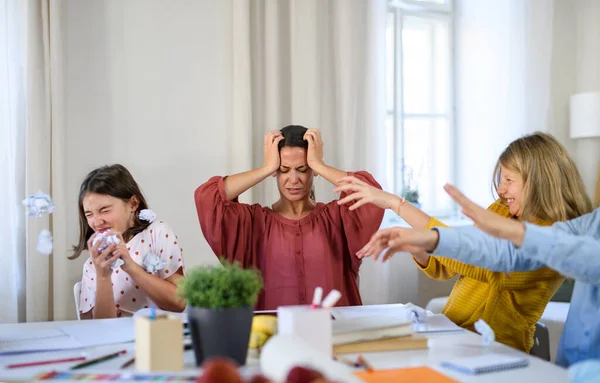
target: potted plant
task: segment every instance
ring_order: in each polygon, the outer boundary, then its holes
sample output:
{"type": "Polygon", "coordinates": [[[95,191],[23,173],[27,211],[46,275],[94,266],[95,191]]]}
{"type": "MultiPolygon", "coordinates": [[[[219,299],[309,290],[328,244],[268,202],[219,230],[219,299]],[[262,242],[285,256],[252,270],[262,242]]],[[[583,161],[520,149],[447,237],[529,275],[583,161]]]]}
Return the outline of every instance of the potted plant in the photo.
{"type": "Polygon", "coordinates": [[[414,205],[419,208],[421,207],[419,200],[419,192],[415,181],[413,176],[413,172],[411,168],[405,166],[404,169],[405,182],[402,190],[401,197],[414,205]]]}
{"type": "Polygon", "coordinates": [[[402,197],[407,201],[413,204],[418,207],[420,207],[419,198],[419,193],[417,189],[412,189],[409,187],[404,187],[402,193],[402,197]]]}
{"type": "Polygon", "coordinates": [[[262,277],[259,271],[254,269],[243,269],[238,263],[230,264],[225,259],[221,259],[221,266],[202,266],[189,270],[178,285],[179,293],[187,302],[188,322],[197,366],[202,365],[203,361],[213,356],[230,357],[240,365],[244,365],[246,360],[253,317],[253,310],[263,283],[262,277]]]}

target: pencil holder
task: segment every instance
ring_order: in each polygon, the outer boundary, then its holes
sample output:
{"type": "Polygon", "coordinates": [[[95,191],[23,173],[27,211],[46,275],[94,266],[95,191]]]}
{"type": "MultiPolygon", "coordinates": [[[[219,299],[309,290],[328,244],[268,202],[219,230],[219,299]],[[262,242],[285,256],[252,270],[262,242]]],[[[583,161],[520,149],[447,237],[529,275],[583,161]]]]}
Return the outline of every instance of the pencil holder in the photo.
{"type": "Polygon", "coordinates": [[[183,325],[181,319],[174,316],[166,315],[156,315],[155,319],[145,316],[140,316],[135,318],[135,349],[136,353],[135,362],[136,369],[143,372],[162,371],[178,371],[183,369],[183,325]]]}
{"type": "Polygon", "coordinates": [[[277,312],[278,322],[278,334],[291,334],[300,337],[315,349],[327,356],[332,356],[332,325],[331,314],[328,309],[320,308],[314,308],[304,306],[283,306],[279,307],[277,312]]]}

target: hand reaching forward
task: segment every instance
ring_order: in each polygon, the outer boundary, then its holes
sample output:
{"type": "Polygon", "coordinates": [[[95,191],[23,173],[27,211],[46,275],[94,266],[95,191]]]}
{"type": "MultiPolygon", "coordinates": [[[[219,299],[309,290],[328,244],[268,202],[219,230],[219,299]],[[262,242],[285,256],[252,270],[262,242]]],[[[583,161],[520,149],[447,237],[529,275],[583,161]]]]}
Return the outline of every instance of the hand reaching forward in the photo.
{"type": "Polygon", "coordinates": [[[495,237],[507,239],[511,241],[518,247],[522,244],[525,232],[525,228],[522,222],[503,217],[495,213],[485,209],[479,206],[470,200],[455,187],[451,185],[445,185],[444,189],[461,208],[463,214],[473,220],[476,227],[489,234],[495,237]]]}
{"type": "Polygon", "coordinates": [[[371,203],[383,209],[393,208],[395,204],[400,204],[404,201],[400,197],[377,188],[366,183],[353,176],[347,176],[338,180],[336,184],[340,185],[333,190],[337,193],[345,192],[349,194],[337,202],[341,205],[355,201],[349,208],[349,210],[353,210],[367,203],[371,203]]]}
{"type": "Polygon", "coordinates": [[[357,257],[361,258],[365,257],[374,256],[377,261],[379,254],[386,248],[390,247],[385,253],[383,257],[383,262],[387,261],[391,257],[398,252],[420,253],[424,251],[433,251],[437,245],[438,239],[438,232],[434,230],[412,229],[396,227],[381,230],[374,234],[368,243],[357,253],[357,257]]]}

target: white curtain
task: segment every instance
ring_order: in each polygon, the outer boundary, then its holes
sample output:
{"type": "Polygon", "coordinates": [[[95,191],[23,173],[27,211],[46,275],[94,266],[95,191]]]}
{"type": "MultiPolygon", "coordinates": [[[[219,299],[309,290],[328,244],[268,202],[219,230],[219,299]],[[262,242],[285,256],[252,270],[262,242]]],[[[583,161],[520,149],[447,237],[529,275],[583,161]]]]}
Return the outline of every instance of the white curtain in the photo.
{"type": "MultiPolygon", "coordinates": [[[[52,319],[54,306],[53,292],[54,274],[60,275],[60,270],[53,263],[53,257],[39,254],[36,250],[38,233],[43,229],[56,230],[56,221],[61,219],[61,211],[50,217],[46,215],[38,218],[25,217],[24,209],[20,202],[26,196],[40,191],[52,194],[52,187],[58,183],[53,169],[59,169],[61,154],[55,150],[60,148],[60,127],[55,124],[61,117],[61,99],[54,96],[61,88],[59,72],[60,64],[60,45],[56,42],[61,33],[59,19],[62,9],[62,1],[39,0],[22,1],[2,0],[2,28],[9,33],[2,37],[0,66],[7,86],[3,88],[1,131],[2,163],[0,170],[2,177],[0,208],[3,218],[0,231],[3,260],[7,267],[0,268],[0,280],[8,281],[0,292],[1,300],[0,322],[41,321],[52,319]]],[[[65,246],[60,235],[55,240],[55,250],[65,246]]],[[[53,196],[58,206],[62,203],[59,187],[57,194],[53,196]]]]}
{"type": "MultiPolygon", "coordinates": [[[[376,148],[380,147],[383,130],[385,73],[384,56],[386,0],[359,0],[353,1],[287,0],[281,1],[254,0],[247,2],[233,2],[234,96],[232,154],[237,161],[232,161],[233,166],[242,167],[231,171],[246,170],[248,162],[258,167],[262,162],[262,137],[268,131],[293,123],[321,129],[325,145],[325,159],[329,164],[348,170],[366,169],[378,175],[383,163],[376,148]]],[[[253,200],[269,205],[279,197],[274,182],[265,182],[255,189],[253,200]]],[[[327,201],[334,197],[331,187],[321,180],[317,185],[317,199],[327,201]]]]}
{"type": "MultiPolygon", "coordinates": [[[[253,0],[233,2],[233,92],[234,96],[231,158],[232,172],[237,172],[261,165],[263,160],[262,139],[266,132],[291,124],[320,129],[325,143],[325,160],[328,164],[346,170],[368,170],[383,184],[385,172],[384,134],[385,100],[385,32],[386,0],[323,1],[319,0],[253,0]]],[[[367,260],[361,270],[361,292],[366,303],[376,299],[381,281],[380,275],[386,269],[367,260]]],[[[243,200],[270,204],[279,199],[275,181],[267,180],[242,196],[243,200]]],[[[335,198],[332,185],[318,177],[315,182],[317,200],[329,201],[335,198]]]]}
{"type": "Polygon", "coordinates": [[[25,220],[20,201],[24,195],[25,133],[24,92],[22,66],[20,51],[23,41],[20,37],[20,14],[17,0],[1,0],[0,5],[0,42],[0,130],[0,215],[0,251],[3,261],[0,270],[0,280],[2,284],[0,291],[0,322],[17,322],[25,318],[24,258],[25,250],[25,220]]]}

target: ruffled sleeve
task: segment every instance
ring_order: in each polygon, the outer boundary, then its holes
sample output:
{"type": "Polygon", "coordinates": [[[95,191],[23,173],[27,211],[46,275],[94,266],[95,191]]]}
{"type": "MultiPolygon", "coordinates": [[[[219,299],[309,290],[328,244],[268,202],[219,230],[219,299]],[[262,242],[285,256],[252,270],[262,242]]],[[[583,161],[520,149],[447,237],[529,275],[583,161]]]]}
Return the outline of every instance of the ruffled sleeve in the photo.
{"type": "Polygon", "coordinates": [[[215,176],[195,190],[195,201],[198,217],[203,234],[215,254],[219,257],[224,257],[230,262],[238,261],[245,267],[257,267],[257,262],[252,246],[253,231],[256,230],[255,223],[264,222],[265,214],[261,206],[257,204],[251,205],[240,203],[236,199],[232,201],[228,199],[225,190],[223,177],[215,176]]]}
{"type": "MultiPolygon", "coordinates": [[[[337,200],[330,203],[329,207],[340,209],[340,215],[352,262],[352,269],[357,273],[361,262],[360,258],[356,257],[356,253],[369,241],[371,237],[379,228],[383,219],[384,214],[384,210],[372,204],[366,204],[354,210],[349,210],[350,204],[338,205],[337,200]]],[[[365,171],[359,171],[355,172],[349,172],[348,175],[353,176],[362,181],[376,188],[381,189],[380,185],[371,174],[365,171]]],[[[339,199],[343,199],[347,195],[352,193],[344,193],[340,195],[339,199]]]]}

